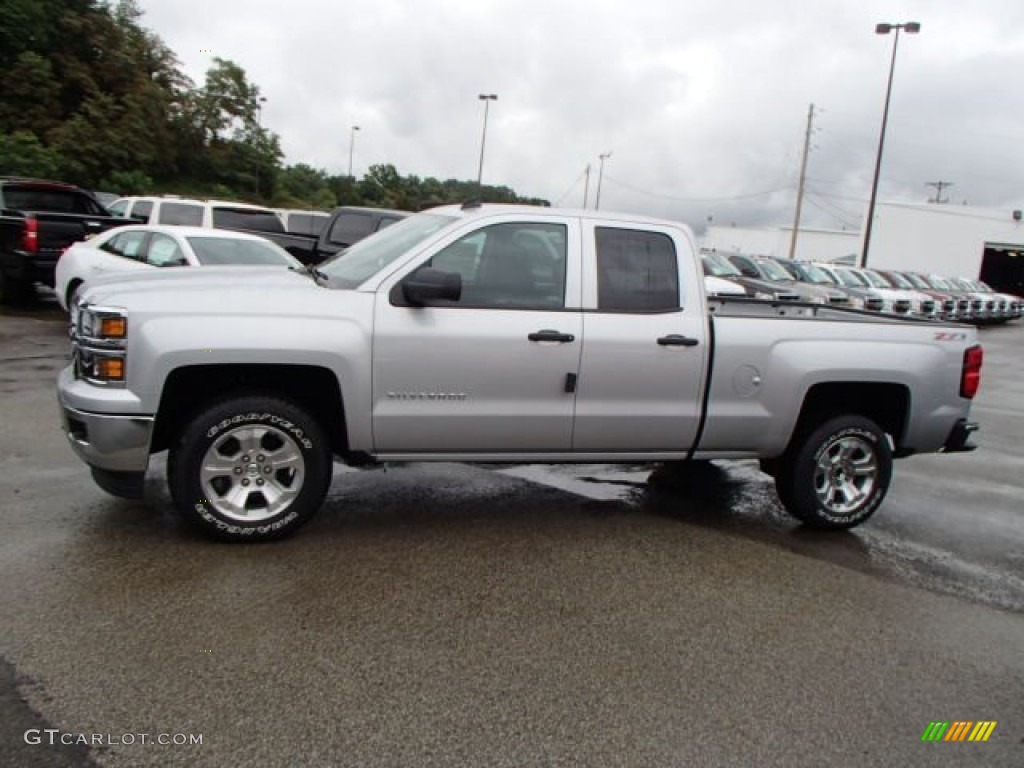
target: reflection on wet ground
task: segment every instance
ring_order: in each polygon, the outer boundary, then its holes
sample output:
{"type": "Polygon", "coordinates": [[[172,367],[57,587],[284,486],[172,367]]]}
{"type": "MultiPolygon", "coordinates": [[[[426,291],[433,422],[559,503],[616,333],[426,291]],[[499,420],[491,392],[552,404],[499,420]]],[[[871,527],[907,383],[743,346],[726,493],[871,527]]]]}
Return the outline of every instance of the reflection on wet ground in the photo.
{"type": "MultiPolygon", "coordinates": [[[[979,564],[943,548],[913,541],[901,531],[887,530],[885,503],[872,521],[850,531],[820,532],[801,526],[786,514],[777,498],[771,478],[761,473],[755,461],[730,461],[629,465],[519,465],[495,471],[600,501],[619,501],[653,514],[771,544],[863,572],[888,576],[930,589],[1006,609],[1024,612],[1024,582],[1017,562],[1021,553],[1004,550],[1002,562],[979,564]]],[[[993,540],[992,547],[998,549],[1001,542],[993,540]]]]}

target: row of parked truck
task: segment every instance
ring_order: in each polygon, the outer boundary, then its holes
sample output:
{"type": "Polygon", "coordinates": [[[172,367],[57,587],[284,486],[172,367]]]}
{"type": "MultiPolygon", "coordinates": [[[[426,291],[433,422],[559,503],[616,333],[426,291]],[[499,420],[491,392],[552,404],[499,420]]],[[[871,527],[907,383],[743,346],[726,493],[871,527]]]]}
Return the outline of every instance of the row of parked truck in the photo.
{"type": "Polygon", "coordinates": [[[893,270],[878,270],[834,263],[818,263],[726,252],[704,251],[701,258],[705,276],[717,279],[707,286],[709,293],[721,295],[743,295],[766,300],[804,302],[915,317],[981,324],[1001,323],[1020,318],[1024,312],[1024,298],[997,292],[980,280],[893,270]]]}

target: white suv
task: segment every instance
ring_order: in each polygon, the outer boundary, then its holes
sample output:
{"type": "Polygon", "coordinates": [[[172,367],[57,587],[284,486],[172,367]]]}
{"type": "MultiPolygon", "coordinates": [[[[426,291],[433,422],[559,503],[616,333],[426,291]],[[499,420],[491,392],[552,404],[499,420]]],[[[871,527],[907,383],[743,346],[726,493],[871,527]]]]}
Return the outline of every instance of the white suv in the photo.
{"type": "Polygon", "coordinates": [[[133,219],[142,223],[192,226],[210,228],[246,229],[284,233],[284,226],[274,210],[244,203],[207,199],[189,199],[170,196],[146,196],[142,197],[122,197],[107,207],[113,215],[133,219]]]}

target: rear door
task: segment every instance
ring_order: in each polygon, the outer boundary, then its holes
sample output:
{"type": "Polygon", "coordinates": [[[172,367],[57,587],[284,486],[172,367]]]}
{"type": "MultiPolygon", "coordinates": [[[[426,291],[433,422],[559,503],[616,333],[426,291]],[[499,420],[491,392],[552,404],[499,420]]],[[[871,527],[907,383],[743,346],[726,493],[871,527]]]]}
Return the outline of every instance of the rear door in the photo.
{"type": "Polygon", "coordinates": [[[630,223],[586,221],[583,226],[584,306],[584,335],[576,401],[573,447],[574,452],[678,452],[690,450],[697,433],[708,352],[706,314],[700,291],[696,262],[688,235],[669,227],[641,227],[630,223]]]}
{"type": "Polygon", "coordinates": [[[578,219],[540,214],[532,218],[497,216],[465,225],[383,284],[376,301],[373,358],[373,425],[376,453],[563,453],[571,450],[574,400],[573,385],[578,372],[582,335],[580,304],[580,243],[578,219]],[[405,304],[400,283],[422,266],[460,274],[463,286],[461,299],[422,307],[405,304]]]}

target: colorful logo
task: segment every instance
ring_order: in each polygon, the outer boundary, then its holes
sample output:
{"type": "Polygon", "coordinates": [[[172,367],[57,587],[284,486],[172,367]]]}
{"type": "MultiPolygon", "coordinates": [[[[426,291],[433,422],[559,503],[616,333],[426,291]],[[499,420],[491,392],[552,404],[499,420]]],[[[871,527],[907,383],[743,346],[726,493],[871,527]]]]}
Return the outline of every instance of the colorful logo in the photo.
{"type": "Polygon", "coordinates": [[[921,737],[921,742],[936,742],[940,741],[953,742],[969,741],[974,742],[984,742],[988,740],[997,725],[996,721],[934,721],[929,723],[921,737]]]}

